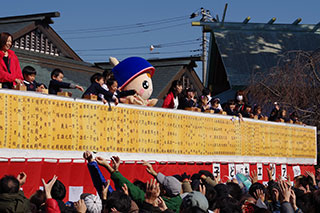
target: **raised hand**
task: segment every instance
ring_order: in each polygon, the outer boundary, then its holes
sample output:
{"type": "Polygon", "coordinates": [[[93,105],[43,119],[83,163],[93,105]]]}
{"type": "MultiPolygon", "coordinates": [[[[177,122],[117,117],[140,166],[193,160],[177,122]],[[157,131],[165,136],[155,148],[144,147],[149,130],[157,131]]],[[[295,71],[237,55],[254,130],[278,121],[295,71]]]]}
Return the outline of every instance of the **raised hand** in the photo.
{"type": "Polygon", "coordinates": [[[87,208],[83,199],[80,199],[80,200],[74,203],[74,207],[75,207],[78,213],[86,213],[87,208]]]}
{"type": "Polygon", "coordinates": [[[267,166],[267,172],[269,181],[272,181],[273,180],[273,176],[272,175],[274,171],[274,167],[272,166],[271,165],[269,169],[267,166]]]}
{"type": "Polygon", "coordinates": [[[104,166],[109,163],[108,162],[105,158],[104,158],[99,156],[95,158],[95,159],[99,165],[104,166]]]}
{"type": "Polygon", "coordinates": [[[110,180],[107,180],[106,185],[107,186],[102,185],[102,198],[103,200],[107,200],[107,197],[108,189],[110,185],[110,180]]]}
{"type": "Polygon", "coordinates": [[[214,177],[214,181],[218,184],[219,183],[221,183],[221,179],[220,172],[218,175],[214,177]]]}
{"type": "Polygon", "coordinates": [[[311,171],[306,171],[307,176],[310,176],[312,178],[313,184],[314,185],[316,185],[316,181],[314,173],[310,172],[311,171]]]}
{"type": "Polygon", "coordinates": [[[124,193],[125,194],[129,196],[129,191],[127,185],[124,183],[122,187],[122,189],[124,193]]]}
{"type": "Polygon", "coordinates": [[[157,172],[155,172],[155,171],[150,163],[149,163],[145,161],[143,161],[143,165],[146,166],[146,170],[147,172],[155,177],[157,176],[157,172]]]}
{"type": "Polygon", "coordinates": [[[19,181],[20,187],[24,184],[25,184],[27,176],[24,172],[20,172],[17,176],[17,180],[19,181]]]}
{"type": "Polygon", "coordinates": [[[163,199],[159,196],[157,199],[157,203],[159,208],[161,211],[165,211],[167,208],[167,207],[163,199]]]}
{"type": "Polygon", "coordinates": [[[282,179],[279,183],[280,189],[280,193],[281,193],[283,198],[283,202],[290,202],[291,191],[289,190],[291,190],[289,185],[283,180],[282,179]]]}
{"type": "Polygon", "coordinates": [[[298,207],[297,208],[296,201],[296,196],[294,190],[291,189],[290,200],[290,202],[294,210],[296,211],[298,207]]]}
{"type": "Polygon", "coordinates": [[[112,168],[116,171],[118,171],[118,169],[120,165],[120,158],[117,156],[112,156],[111,158],[112,164],[112,168]]]}
{"type": "Polygon", "coordinates": [[[51,195],[51,190],[58,177],[55,174],[52,179],[47,183],[43,180],[45,179],[42,179],[42,181],[44,189],[46,196],[47,199],[52,198],[51,195]]]}
{"type": "Polygon", "coordinates": [[[155,179],[151,179],[150,182],[148,181],[146,186],[145,201],[146,202],[151,204],[155,206],[159,205],[158,204],[156,201],[160,194],[160,188],[159,183],[157,183],[155,179]]]}
{"type": "Polygon", "coordinates": [[[258,182],[258,178],[257,171],[255,170],[253,171],[252,171],[250,176],[252,183],[254,183],[258,182]]]}
{"type": "Polygon", "coordinates": [[[257,200],[258,199],[260,199],[263,203],[265,200],[265,193],[262,191],[264,190],[258,189],[254,192],[254,194],[257,200]]]}
{"type": "Polygon", "coordinates": [[[205,185],[200,184],[199,186],[199,190],[205,197],[206,193],[206,189],[205,185]]]}
{"type": "Polygon", "coordinates": [[[104,167],[111,173],[115,172],[115,170],[111,167],[106,159],[101,157],[96,157],[95,159],[99,165],[103,166],[104,167]]]}

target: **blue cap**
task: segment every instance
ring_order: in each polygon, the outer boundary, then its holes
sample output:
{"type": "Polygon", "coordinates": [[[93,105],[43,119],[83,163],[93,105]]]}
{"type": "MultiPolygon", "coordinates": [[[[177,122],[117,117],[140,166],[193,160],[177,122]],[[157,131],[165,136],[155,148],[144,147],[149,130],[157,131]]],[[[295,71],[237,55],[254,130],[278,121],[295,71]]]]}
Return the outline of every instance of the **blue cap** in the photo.
{"type": "Polygon", "coordinates": [[[112,71],[114,75],[118,82],[118,84],[121,90],[124,87],[131,81],[136,77],[144,73],[149,73],[152,77],[154,73],[155,69],[149,62],[144,59],[140,57],[131,57],[127,58],[122,61],[112,69],[112,71]]]}

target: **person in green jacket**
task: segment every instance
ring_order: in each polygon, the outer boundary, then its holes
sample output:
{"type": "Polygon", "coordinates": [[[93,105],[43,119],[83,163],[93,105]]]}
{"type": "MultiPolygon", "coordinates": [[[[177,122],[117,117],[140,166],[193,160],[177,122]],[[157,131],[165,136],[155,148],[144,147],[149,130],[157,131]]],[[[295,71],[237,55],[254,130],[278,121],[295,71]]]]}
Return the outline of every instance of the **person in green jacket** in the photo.
{"type": "MultiPolygon", "coordinates": [[[[179,212],[179,210],[182,200],[180,196],[181,187],[181,183],[177,179],[172,176],[166,176],[159,172],[159,173],[155,172],[150,163],[144,162],[144,165],[148,167],[146,169],[149,174],[154,176],[161,185],[161,192],[160,196],[164,201],[167,207],[175,212],[179,212]]],[[[112,162],[112,167],[108,164],[107,160],[101,157],[97,157],[96,160],[98,164],[106,168],[111,174],[111,178],[114,182],[117,187],[120,188],[126,183],[130,195],[135,202],[140,206],[144,205],[145,199],[145,192],[136,186],[123,176],[118,170],[120,163],[120,158],[116,156],[111,158],[112,162]]]]}
{"type": "Polygon", "coordinates": [[[30,204],[29,200],[25,197],[23,191],[19,190],[21,186],[25,183],[26,179],[26,173],[22,172],[16,177],[9,175],[4,176],[0,180],[0,212],[5,212],[26,213],[31,212],[30,209],[30,204]]]}

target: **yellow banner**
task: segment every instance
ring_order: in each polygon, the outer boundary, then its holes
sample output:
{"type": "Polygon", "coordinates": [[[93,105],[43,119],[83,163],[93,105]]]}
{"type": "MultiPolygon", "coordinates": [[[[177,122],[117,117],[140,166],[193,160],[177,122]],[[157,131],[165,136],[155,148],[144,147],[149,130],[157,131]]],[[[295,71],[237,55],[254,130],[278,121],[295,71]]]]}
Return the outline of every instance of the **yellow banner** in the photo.
{"type": "Polygon", "coordinates": [[[211,116],[188,112],[182,113],[168,112],[164,110],[149,110],[121,107],[112,107],[112,111],[108,111],[108,106],[71,100],[68,101],[44,98],[0,93],[0,148],[42,150],[56,150],[73,151],[94,150],[102,152],[175,154],[192,155],[217,155],[240,156],[280,157],[291,158],[309,158],[316,159],[316,128],[250,120],[242,121],[226,116],[211,116]]]}

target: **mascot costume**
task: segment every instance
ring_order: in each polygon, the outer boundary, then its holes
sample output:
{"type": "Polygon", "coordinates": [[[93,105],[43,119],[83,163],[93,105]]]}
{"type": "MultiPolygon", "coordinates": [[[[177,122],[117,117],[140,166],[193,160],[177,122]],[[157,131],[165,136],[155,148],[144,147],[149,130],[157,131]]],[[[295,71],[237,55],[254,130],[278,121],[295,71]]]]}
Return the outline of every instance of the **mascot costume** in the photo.
{"type": "Polygon", "coordinates": [[[130,96],[121,99],[121,103],[132,104],[147,106],[153,106],[157,103],[158,99],[149,99],[153,91],[153,86],[151,78],[156,70],[149,62],[142,58],[138,57],[131,57],[127,58],[120,62],[116,58],[110,57],[109,62],[114,66],[112,70],[114,76],[118,83],[120,91],[135,90],[136,94],[134,96],[130,96]]]}

